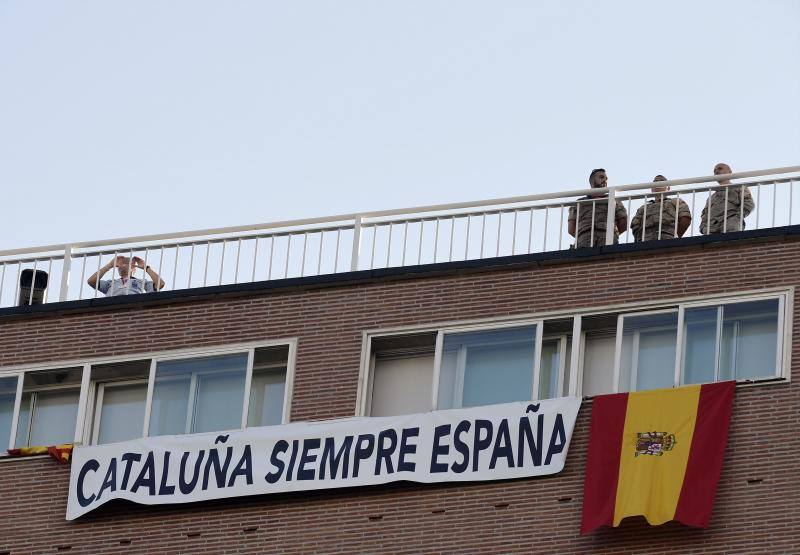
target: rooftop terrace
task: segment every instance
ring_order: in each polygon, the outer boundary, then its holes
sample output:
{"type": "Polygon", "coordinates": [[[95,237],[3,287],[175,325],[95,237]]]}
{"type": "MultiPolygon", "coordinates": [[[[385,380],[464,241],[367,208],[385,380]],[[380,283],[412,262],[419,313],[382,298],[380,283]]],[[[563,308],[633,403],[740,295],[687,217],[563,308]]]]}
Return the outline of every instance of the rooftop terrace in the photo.
{"type": "MultiPolygon", "coordinates": [[[[659,196],[650,190],[654,183],[647,182],[596,189],[581,189],[542,194],[435,205],[202,230],[15,249],[0,251],[0,307],[92,299],[104,295],[87,284],[87,279],[117,256],[138,257],[165,281],[164,292],[383,268],[393,268],[445,262],[481,260],[516,255],[554,252],[574,248],[574,239],[568,232],[569,209],[590,210],[593,219],[600,203],[622,202],[630,221],[639,208],[659,196]],[[39,289],[29,287],[34,275],[39,289]],[[593,199],[581,198],[593,193],[593,199]]],[[[771,229],[800,224],[800,165],[729,174],[730,184],[720,185],[720,176],[705,176],[659,182],[672,187],[667,198],[685,201],[693,220],[682,237],[701,237],[701,213],[711,195],[718,191],[726,196],[749,189],[756,206],[749,215],[738,214],[743,230],[771,229]]],[[[609,212],[605,243],[612,243],[613,211],[603,209],[602,216],[609,212]]],[[[619,238],[621,245],[637,241],[629,227],[619,238]]],[[[113,267],[103,279],[120,278],[113,267]]],[[[143,277],[142,270],[137,270],[133,277],[143,277]]],[[[724,228],[721,233],[738,233],[724,228]]]]}

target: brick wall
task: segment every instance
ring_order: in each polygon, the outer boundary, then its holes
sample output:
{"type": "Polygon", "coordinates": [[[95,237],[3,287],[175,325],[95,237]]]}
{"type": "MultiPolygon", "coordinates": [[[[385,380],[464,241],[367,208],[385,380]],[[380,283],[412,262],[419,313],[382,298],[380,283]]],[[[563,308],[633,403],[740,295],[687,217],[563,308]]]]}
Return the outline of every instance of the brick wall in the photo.
{"type": "MultiPolygon", "coordinates": [[[[618,553],[625,552],[704,553],[791,553],[800,545],[800,490],[797,457],[800,448],[800,386],[784,383],[737,389],[730,440],[710,530],[693,530],[674,523],[652,528],[639,519],[629,519],[619,528],[581,537],[579,531],[590,403],[581,409],[565,471],[557,476],[489,483],[424,485],[405,484],[265,496],[164,507],[144,507],[115,501],[73,522],[64,521],[69,470],[47,459],[0,461],[0,553],[227,552],[465,552],[618,553]]],[[[526,313],[800,284],[800,242],[785,237],[765,242],[729,242],[705,247],[601,257],[594,259],[368,283],[101,311],[0,320],[0,366],[293,337],[299,340],[292,414],[292,420],[321,419],[354,414],[362,330],[526,313]]],[[[800,342],[793,341],[792,368],[800,369],[800,342]]],[[[796,309],[793,328],[800,328],[796,309]]]]}

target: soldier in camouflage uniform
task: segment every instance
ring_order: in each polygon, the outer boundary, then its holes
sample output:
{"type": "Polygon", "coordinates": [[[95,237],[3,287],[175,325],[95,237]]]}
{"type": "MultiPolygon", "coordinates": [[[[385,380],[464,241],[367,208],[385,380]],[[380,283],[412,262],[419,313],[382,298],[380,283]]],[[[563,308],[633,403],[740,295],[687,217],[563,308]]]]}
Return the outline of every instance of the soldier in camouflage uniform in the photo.
{"type": "MultiPolygon", "coordinates": [[[[576,238],[576,248],[605,245],[608,209],[608,198],[606,193],[596,195],[591,195],[578,199],[577,205],[570,206],[568,220],[568,233],[576,238]]],[[[614,244],[618,243],[619,234],[627,229],[627,213],[622,203],[617,200],[614,217],[614,244]]],[[[589,181],[591,188],[603,188],[607,186],[607,176],[604,169],[595,169],[590,174],[589,181]]]]}
{"type": "MultiPolygon", "coordinates": [[[[752,212],[755,206],[752,196],[747,187],[737,186],[730,186],[730,179],[718,179],[719,183],[725,187],[713,192],[710,196],[701,214],[700,233],[709,234],[740,231],[744,229],[745,225],[744,219],[752,212]]],[[[718,163],[714,169],[714,175],[726,175],[732,173],[731,169],[726,163],[718,163]]]]}
{"type": "MultiPolygon", "coordinates": [[[[638,209],[632,221],[630,226],[635,242],[648,241],[663,239],[672,239],[676,237],[681,237],[691,224],[691,213],[687,203],[678,198],[670,198],[665,194],[670,190],[669,186],[655,186],[650,190],[658,196],[638,209]]],[[[657,175],[653,181],[657,182],[668,180],[662,175],[657,175]]]]}

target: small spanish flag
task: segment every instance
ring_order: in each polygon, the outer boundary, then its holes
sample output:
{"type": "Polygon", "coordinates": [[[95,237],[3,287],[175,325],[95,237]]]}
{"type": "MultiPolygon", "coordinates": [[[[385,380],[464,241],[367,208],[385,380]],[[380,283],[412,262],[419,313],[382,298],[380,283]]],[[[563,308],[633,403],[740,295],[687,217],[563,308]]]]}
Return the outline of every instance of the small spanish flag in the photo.
{"type": "Polygon", "coordinates": [[[48,452],[54,459],[63,464],[68,464],[70,460],[73,448],[73,444],[62,444],[48,447],[48,452]]]}
{"type": "Polygon", "coordinates": [[[69,463],[73,447],[73,444],[62,444],[53,446],[34,446],[11,449],[8,450],[8,454],[13,457],[22,457],[48,454],[60,463],[65,464],[69,463]]]}
{"type": "Polygon", "coordinates": [[[704,528],[708,527],[727,440],[735,381],[703,385],[694,385],[677,388],[597,396],[593,400],[581,533],[586,534],[601,526],[618,526],[624,517],[643,515],[652,526],[675,520],[690,526],[704,528]]]}

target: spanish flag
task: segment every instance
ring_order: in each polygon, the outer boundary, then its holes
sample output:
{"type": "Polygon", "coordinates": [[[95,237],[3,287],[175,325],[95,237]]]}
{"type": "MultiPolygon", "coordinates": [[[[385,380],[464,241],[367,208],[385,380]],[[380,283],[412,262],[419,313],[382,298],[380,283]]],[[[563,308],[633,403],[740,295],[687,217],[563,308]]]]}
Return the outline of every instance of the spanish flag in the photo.
{"type": "Polygon", "coordinates": [[[8,449],[8,454],[13,457],[19,457],[41,455],[48,454],[62,464],[68,464],[70,460],[73,448],[73,444],[63,444],[52,446],[32,446],[13,449],[8,449]]]}
{"type": "Polygon", "coordinates": [[[586,534],[601,526],[618,526],[624,517],[643,515],[652,526],[675,520],[690,526],[704,528],[708,527],[727,440],[735,381],[702,385],[694,385],[677,388],[597,396],[593,400],[589,448],[584,491],[584,500],[581,533],[586,534]]]}

